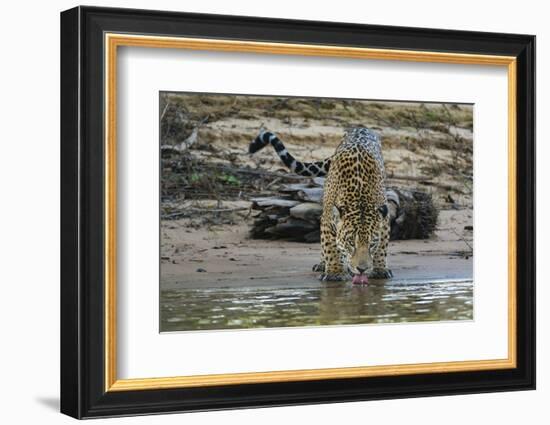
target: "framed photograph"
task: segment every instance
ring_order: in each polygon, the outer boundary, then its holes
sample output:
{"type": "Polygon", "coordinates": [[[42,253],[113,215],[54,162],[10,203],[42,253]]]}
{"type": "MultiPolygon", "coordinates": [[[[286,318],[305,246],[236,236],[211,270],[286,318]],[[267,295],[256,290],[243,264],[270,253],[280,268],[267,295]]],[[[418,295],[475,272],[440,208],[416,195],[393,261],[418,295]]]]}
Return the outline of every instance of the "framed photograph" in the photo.
{"type": "Polygon", "coordinates": [[[62,220],[61,339],[61,412],[80,418],[535,389],[535,75],[535,36],[119,9],[79,7],[61,13],[61,165],[62,220]]]}

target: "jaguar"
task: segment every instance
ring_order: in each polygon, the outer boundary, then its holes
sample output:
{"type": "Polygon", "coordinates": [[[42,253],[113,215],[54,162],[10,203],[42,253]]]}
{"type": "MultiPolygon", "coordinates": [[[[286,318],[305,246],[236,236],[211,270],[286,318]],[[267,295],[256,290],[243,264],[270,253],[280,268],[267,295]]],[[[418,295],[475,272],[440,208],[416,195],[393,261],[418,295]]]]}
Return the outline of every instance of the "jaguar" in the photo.
{"type": "Polygon", "coordinates": [[[369,279],[388,279],[394,276],[388,267],[387,260],[390,227],[385,189],[385,171],[380,136],[371,129],[364,127],[352,127],[345,130],[343,138],[332,156],[321,161],[307,162],[300,161],[290,154],[281,140],[273,132],[263,131],[249,144],[249,153],[253,154],[270,144],[286,167],[296,174],[307,177],[326,177],[324,186],[322,215],[320,225],[321,247],[321,261],[313,267],[313,271],[321,273],[319,277],[320,281],[343,281],[351,279],[353,284],[367,284],[369,279]]]}

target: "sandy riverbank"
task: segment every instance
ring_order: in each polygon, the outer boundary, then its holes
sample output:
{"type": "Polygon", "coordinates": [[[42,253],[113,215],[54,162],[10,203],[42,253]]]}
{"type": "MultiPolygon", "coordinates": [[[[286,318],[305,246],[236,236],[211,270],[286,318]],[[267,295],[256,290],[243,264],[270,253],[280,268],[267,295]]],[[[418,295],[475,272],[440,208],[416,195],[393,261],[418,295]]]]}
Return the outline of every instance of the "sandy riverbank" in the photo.
{"type": "MultiPolygon", "coordinates": [[[[320,245],[282,241],[252,240],[248,238],[248,225],[244,219],[241,224],[215,226],[197,229],[189,228],[186,220],[165,221],[162,225],[162,245],[161,289],[242,286],[302,286],[320,285],[316,274],[311,271],[311,266],[319,261],[320,245]]],[[[441,211],[438,229],[430,240],[394,241],[390,243],[389,263],[394,273],[395,280],[415,280],[430,281],[442,279],[472,279],[472,231],[464,229],[472,224],[472,212],[468,210],[441,211]]]]}

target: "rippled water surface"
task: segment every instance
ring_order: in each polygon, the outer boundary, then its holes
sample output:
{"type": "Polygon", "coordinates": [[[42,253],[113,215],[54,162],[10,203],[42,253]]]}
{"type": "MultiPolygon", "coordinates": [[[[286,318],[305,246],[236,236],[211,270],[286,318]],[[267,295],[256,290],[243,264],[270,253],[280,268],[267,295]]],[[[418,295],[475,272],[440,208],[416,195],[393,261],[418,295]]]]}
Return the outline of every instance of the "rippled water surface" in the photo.
{"type": "Polygon", "coordinates": [[[418,282],[414,283],[396,282],[369,285],[364,287],[347,284],[334,284],[303,288],[241,288],[173,289],[161,291],[161,332],[178,331],[278,327],[334,325],[457,320],[468,320],[473,318],[473,282],[469,281],[418,282]]]}

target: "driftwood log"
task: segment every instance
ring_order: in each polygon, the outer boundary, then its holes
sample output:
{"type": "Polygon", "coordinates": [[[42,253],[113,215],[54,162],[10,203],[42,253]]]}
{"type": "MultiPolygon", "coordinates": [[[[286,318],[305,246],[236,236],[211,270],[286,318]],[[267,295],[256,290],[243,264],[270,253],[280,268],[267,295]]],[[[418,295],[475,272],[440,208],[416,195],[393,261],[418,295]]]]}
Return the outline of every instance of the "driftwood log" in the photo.
{"type": "MultiPolygon", "coordinates": [[[[251,227],[250,233],[252,238],[259,239],[283,239],[307,242],[320,242],[319,228],[322,211],[322,203],[324,178],[315,178],[302,183],[289,184],[281,187],[279,196],[252,198],[252,209],[258,211],[251,227]]],[[[391,227],[391,240],[416,239],[428,239],[435,229],[437,223],[438,211],[433,202],[430,194],[415,190],[391,187],[386,190],[391,227]]]]}

